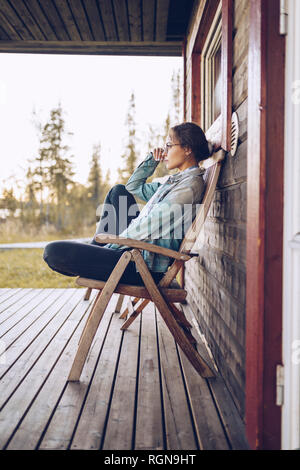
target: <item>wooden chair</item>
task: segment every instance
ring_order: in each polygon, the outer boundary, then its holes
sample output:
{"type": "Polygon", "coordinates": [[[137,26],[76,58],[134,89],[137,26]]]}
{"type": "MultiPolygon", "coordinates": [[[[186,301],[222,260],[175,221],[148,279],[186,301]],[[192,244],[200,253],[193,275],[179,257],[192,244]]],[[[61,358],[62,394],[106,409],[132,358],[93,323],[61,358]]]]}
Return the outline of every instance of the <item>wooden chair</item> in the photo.
{"type": "Polygon", "coordinates": [[[204,177],[206,185],[205,191],[201,206],[182,243],[178,252],[144,242],[106,234],[100,234],[96,236],[96,240],[101,243],[115,243],[133,248],[124,252],[115,267],[107,281],[100,281],[78,277],[76,281],[78,285],[88,287],[85,298],[89,298],[92,289],[99,290],[83,331],[68,379],[70,381],[78,381],[80,377],[87,355],[105,310],[113,293],[120,294],[115,311],[120,312],[124,296],[129,296],[128,304],[120,318],[124,319],[130,315],[121,328],[126,330],[148,303],[153,301],[178,345],[186,355],[199,374],[203,377],[214,377],[214,372],[197,351],[196,342],[190,331],[192,327],[180,309],[176,307],[175,303],[184,302],[187,294],[186,290],[180,287],[175,279],[177,274],[184,264],[197,254],[191,252],[206,218],[213,198],[222,162],[224,158],[224,151],[220,150],[200,165],[206,169],[204,177]],[[155,283],[141,253],[141,249],[171,257],[174,261],[158,284],[155,283]],[[130,260],[134,261],[144,282],[144,286],[129,285],[118,283],[130,260]],[[135,308],[136,304],[141,300],[141,304],[135,308]],[[131,297],[135,298],[131,302],[131,297]]]}

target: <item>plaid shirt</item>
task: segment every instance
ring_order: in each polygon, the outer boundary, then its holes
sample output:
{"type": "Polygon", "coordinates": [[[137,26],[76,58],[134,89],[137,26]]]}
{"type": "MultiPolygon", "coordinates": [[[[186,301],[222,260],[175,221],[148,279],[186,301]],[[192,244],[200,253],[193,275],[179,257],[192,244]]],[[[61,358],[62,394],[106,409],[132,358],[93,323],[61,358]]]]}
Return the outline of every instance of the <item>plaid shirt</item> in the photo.
{"type": "MultiPolygon", "coordinates": [[[[163,184],[159,182],[146,183],[147,178],[153,174],[159,162],[155,160],[151,152],[146,158],[136,169],[126,184],[126,189],[135,196],[147,202],[137,218],[133,219],[129,225],[119,236],[143,241],[174,250],[178,251],[185,234],[196,214],[197,204],[201,203],[204,191],[204,181],[202,176],[205,171],[196,166],[190,167],[169,177],[163,184]]],[[[143,257],[150,270],[157,272],[166,272],[173,259],[143,249],[143,257]]],[[[128,247],[115,244],[107,244],[106,247],[114,249],[128,249],[128,247]]]]}

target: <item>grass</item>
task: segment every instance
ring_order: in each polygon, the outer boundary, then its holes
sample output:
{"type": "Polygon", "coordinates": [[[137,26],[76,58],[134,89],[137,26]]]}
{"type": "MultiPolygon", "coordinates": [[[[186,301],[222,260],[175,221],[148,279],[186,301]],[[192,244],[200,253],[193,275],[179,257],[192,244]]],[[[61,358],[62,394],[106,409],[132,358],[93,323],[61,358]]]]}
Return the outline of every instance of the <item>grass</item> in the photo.
{"type": "Polygon", "coordinates": [[[62,275],[51,270],[43,259],[43,249],[14,249],[12,250],[0,250],[0,288],[71,288],[78,287],[75,282],[75,278],[62,275]]]}
{"type": "Polygon", "coordinates": [[[16,243],[31,242],[52,241],[61,239],[92,238],[95,231],[96,224],[89,226],[83,226],[75,233],[59,233],[52,227],[41,227],[40,229],[36,229],[28,227],[24,228],[19,220],[10,220],[4,223],[0,223],[0,243],[16,243]]]}

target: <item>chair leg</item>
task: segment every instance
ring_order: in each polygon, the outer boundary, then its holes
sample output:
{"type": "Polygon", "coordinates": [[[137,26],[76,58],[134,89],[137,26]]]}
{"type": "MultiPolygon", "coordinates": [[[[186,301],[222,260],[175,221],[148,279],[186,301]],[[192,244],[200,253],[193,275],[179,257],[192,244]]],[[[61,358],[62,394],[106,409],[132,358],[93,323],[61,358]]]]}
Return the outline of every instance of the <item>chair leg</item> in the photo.
{"type": "MultiPolygon", "coordinates": [[[[150,301],[149,299],[144,299],[140,305],[136,308],[130,316],[123,324],[121,328],[121,330],[125,330],[129,327],[142,311],[144,308],[150,301]]],[[[127,310],[128,312],[128,309],[127,310]]]]}
{"type": "MultiPolygon", "coordinates": [[[[126,319],[127,316],[129,312],[128,313],[128,309],[126,306],[126,308],[122,313],[119,318],[120,319],[126,319]]],[[[132,302],[133,306],[134,305],[141,299],[137,297],[136,297],[132,302]]]]}
{"type": "Polygon", "coordinates": [[[71,369],[68,379],[68,381],[78,381],[80,377],[87,355],[103,315],[114,291],[125,269],[132,257],[131,252],[126,251],[122,255],[108,279],[99,297],[87,324],[79,344],[71,369]]]}
{"type": "Polygon", "coordinates": [[[91,291],[92,293],[92,288],[87,288],[84,298],[84,300],[88,300],[90,299],[91,291]]]}
{"type": "Polygon", "coordinates": [[[197,350],[192,345],[182,329],[180,327],[172,314],[172,312],[164,298],[157,287],[140,252],[141,251],[135,249],[131,251],[135,262],[152,299],[175,340],[199,374],[203,377],[214,377],[215,375],[206,362],[199,354],[197,350]]]}
{"type": "Polygon", "coordinates": [[[78,344],[80,343],[81,339],[85,332],[88,324],[89,320],[93,314],[95,307],[101,294],[101,290],[100,289],[92,305],[91,311],[90,312],[86,321],[86,323],[80,337],[78,344]]]}
{"type": "Polygon", "coordinates": [[[124,295],[123,294],[119,294],[118,300],[117,303],[115,310],[116,313],[119,313],[121,309],[124,298],[124,295]]]}
{"type": "Polygon", "coordinates": [[[194,327],[189,323],[184,314],[181,310],[176,307],[174,303],[168,302],[168,304],[170,307],[175,318],[179,325],[188,328],[186,329],[190,329],[194,327]]]}

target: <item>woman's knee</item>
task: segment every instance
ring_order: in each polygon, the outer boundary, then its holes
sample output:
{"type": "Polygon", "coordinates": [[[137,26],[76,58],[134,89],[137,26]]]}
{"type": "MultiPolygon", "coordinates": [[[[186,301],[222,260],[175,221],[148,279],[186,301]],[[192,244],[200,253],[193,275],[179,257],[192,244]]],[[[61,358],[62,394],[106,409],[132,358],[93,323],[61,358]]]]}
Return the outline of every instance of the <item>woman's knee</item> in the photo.
{"type": "Polygon", "coordinates": [[[127,195],[128,191],[126,189],[125,185],[121,184],[116,184],[110,189],[108,193],[111,197],[115,197],[121,195],[127,195]]]}
{"type": "Polygon", "coordinates": [[[43,257],[44,261],[50,266],[54,266],[64,257],[62,256],[66,254],[66,246],[64,241],[55,241],[47,244],[44,250],[43,257]]]}

